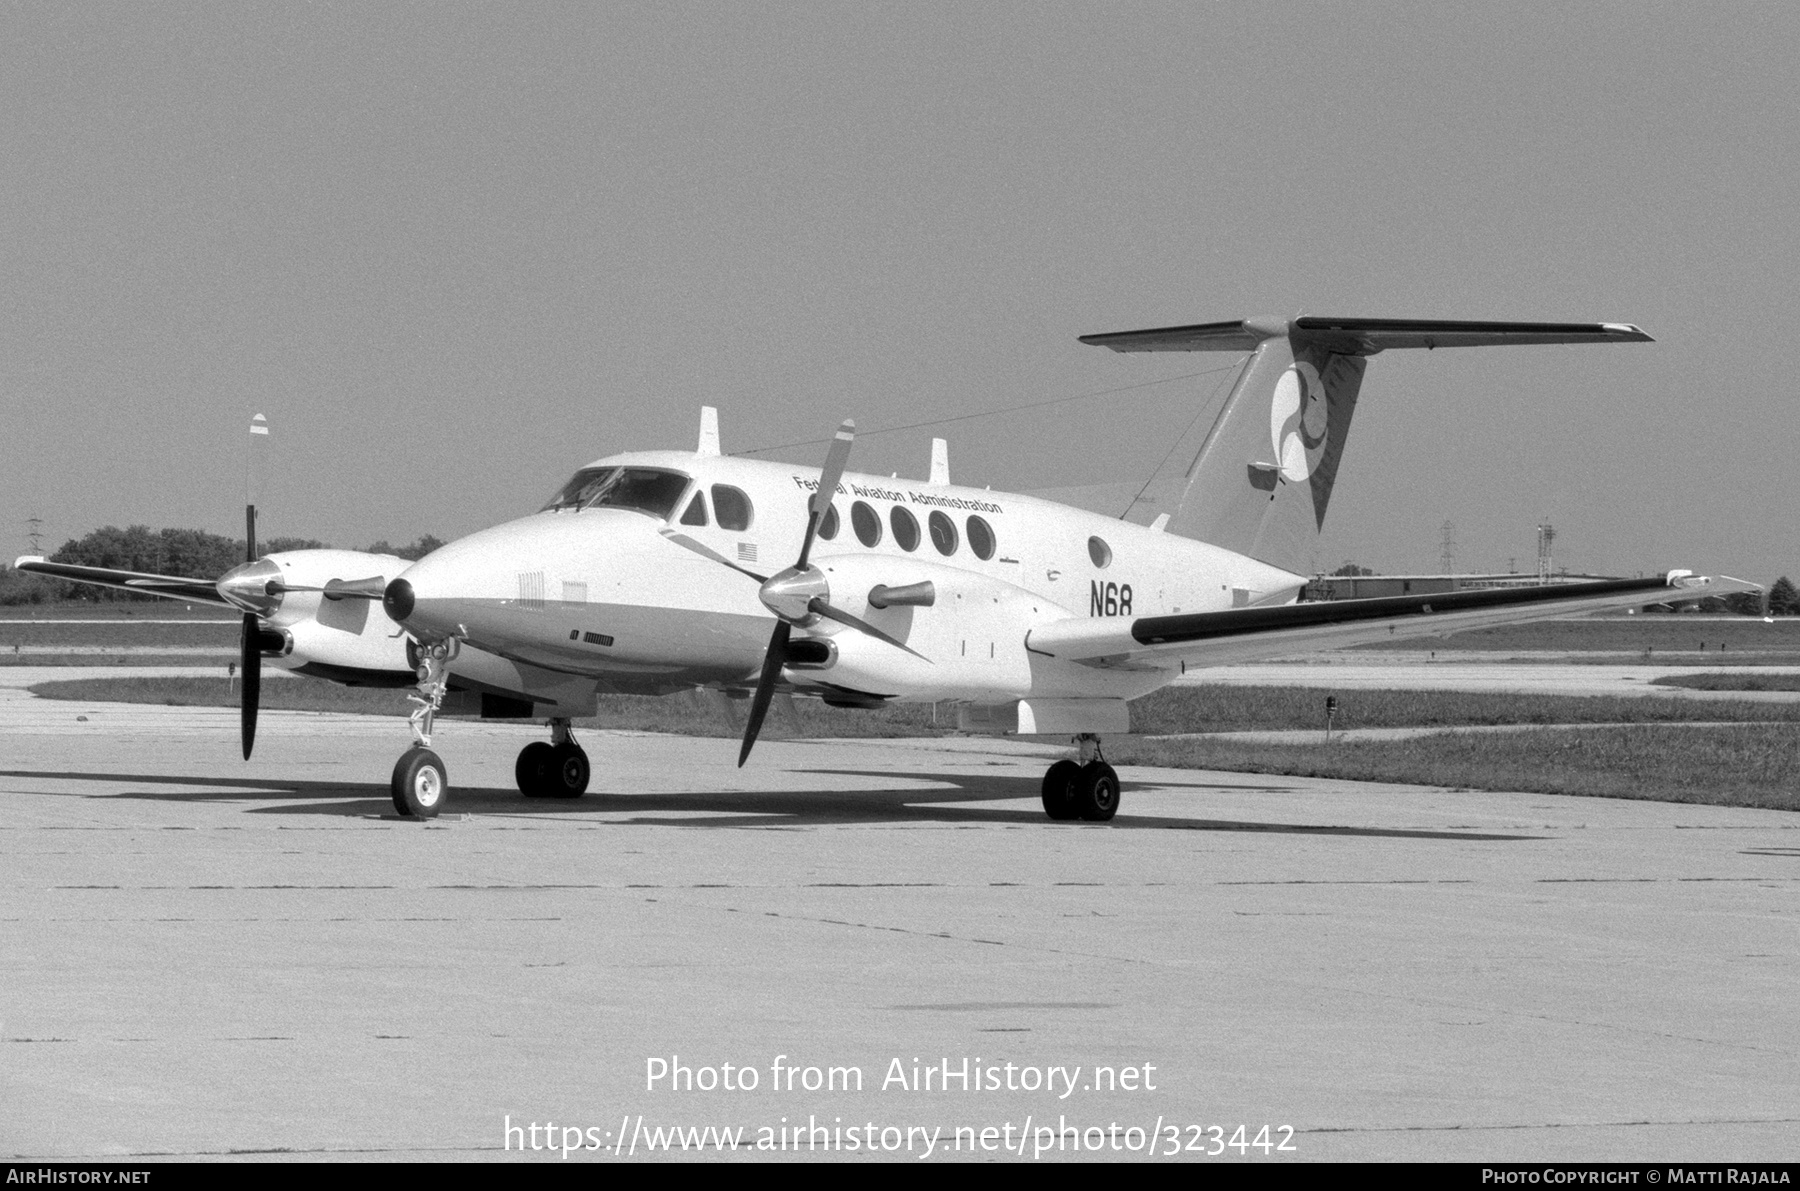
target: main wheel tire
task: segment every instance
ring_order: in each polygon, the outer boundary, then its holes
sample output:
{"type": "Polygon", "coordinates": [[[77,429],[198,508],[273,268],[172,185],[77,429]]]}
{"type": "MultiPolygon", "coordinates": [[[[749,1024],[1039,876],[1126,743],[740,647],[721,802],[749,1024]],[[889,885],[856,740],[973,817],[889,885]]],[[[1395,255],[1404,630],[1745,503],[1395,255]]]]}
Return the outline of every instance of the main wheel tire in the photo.
{"type": "Polygon", "coordinates": [[[519,754],[515,766],[515,781],[522,794],[527,797],[548,797],[555,793],[552,779],[557,759],[555,747],[545,741],[536,741],[526,746],[519,754]]]}
{"type": "Polygon", "coordinates": [[[1046,813],[1050,819],[1060,821],[1074,820],[1078,814],[1076,803],[1076,787],[1082,771],[1081,767],[1072,760],[1063,759],[1053,764],[1046,773],[1042,785],[1042,802],[1046,813]]]}
{"type": "Polygon", "coordinates": [[[1096,761],[1080,768],[1075,785],[1074,801],[1076,813],[1083,821],[1102,822],[1113,819],[1120,804],[1120,789],[1118,777],[1113,767],[1102,761],[1096,761]]]}
{"type": "Polygon", "coordinates": [[[393,802],[398,813],[405,817],[428,818],[437,816],[447,798],[448,788],[447,771],[442,760],[431,750],[416,746],[402,755],[393,770],[391,785],[393,802]]]}
{"type": "Polygon", "coordinates": [[[553,747],[551,762],[547,776],[547,792],[553,797],[576,798],[585,794],[590,778],[590,765],[586,752],[577,745],[571,743],[553,747]]]}

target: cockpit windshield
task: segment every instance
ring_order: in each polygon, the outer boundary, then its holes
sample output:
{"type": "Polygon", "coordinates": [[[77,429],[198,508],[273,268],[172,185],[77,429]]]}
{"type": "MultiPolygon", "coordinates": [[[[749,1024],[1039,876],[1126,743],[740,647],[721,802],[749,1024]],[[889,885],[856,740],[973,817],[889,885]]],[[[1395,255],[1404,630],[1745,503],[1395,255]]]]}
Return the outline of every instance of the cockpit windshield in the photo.
{"type": "Polygon", "coordinates": [[[605,466],[581,469],[541,511],[611,507],[634,509],[666,520],[690,482],[688,476],[678,472],[651,468],[605,466]]]}

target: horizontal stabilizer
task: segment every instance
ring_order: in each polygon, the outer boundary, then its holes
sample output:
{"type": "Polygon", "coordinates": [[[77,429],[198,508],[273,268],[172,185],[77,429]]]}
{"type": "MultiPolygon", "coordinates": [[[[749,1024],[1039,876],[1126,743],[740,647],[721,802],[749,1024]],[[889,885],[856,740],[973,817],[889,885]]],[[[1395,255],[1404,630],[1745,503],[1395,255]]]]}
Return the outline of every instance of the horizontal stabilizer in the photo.
{"type": "Polygon", "coordinates": [[[1623,323],[1569,323],[1307,317],[1290,320],[1261,318],[1080,336],[1080,342],[1121,352],[1176,351],[1252,351],[1265,339],[1286,335],[1299,347],[1316,347],[1336,354],[1366,356],[1388,349],[1633,342],[1652,342],[1651,337],[1634,325],[1623,323]]]}
{"type": "Polygon", "coordinates": [[[1262,660],[1299,651],[1346,647],[1373,642],[1437,636],[1470,629],[1549,619],[1561,616],[1759,590],[1758,584],[1727,578],[1710,578],[1676,570],[1666,576],[1350,600],[1310,602],[1135,619],[1071,618],[1031,630],[1026,647],[1036,653],[1105,666],[1181,660],[1191,665],[1220,665],[1262,660]]]}

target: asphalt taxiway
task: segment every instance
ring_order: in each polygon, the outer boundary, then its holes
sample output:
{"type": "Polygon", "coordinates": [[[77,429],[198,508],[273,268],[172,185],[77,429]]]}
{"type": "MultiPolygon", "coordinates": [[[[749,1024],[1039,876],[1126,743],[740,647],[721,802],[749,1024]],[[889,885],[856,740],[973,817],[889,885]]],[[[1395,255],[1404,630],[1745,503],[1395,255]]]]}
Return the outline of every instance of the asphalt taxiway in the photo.
{"type": "Polygon", "coordinates": [[[1799,819],[1769,812],[1168,770],[1126,769],[1123,811],[1110,825],[1049,824],[1036,803],[1049,746],[1015,740],[764,742],[740,771],[732,741],[591,732],[595,789],[579,802],[525,801],[512,789],[511,762],[532,729],[452,722],[437,740],[454,785],[447,816],[429,825],[393,818],[385,778],[407,735],[395,719],[265,712],[254,761],[238,759],[234,710],[42,702],[15,693],[0,706],[0,1156],[253,1156],[560,1160],[574,1127],[578,1158],[654,1157],[655,1128],[741,1126],[740,1157],[762,1140],[811,1156],[924,1158],[925,1130],[938,1129],[932,1157],[1031,1160],[1079,1156],[1238,1159],[1791,1159],[1800,1111],[1799,819]],[[648,1085],[657,1059],[692,1072],[693,1090],[648,1085]],[[806,1089],[834,1068],[863,1089],[806,1089]],[[741,1087],[702,1089],[728,1063],[741,1087]]]}

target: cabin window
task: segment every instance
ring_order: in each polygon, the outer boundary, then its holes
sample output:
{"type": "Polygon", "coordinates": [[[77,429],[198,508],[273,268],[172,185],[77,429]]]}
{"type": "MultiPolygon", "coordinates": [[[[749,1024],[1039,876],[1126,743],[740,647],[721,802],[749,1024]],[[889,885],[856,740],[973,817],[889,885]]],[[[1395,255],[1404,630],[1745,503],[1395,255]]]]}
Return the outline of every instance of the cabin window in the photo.
{"type": "Polygon", "coordinates": [[[1101,569],[1107,568],[1112,560],[1112,551],[1109,545],[1104,540],[1097,536],[1091,536],[1088,540],[1088,551],[1094,566],[1101,569]]]}
{"type": "Polygon", "coordinates": [[[733,531],[742,531],[749,528],[753,515],[753,508],[749,496],[738,488],[715,483],[711,489],[714,513],[720,528],[733,531]]]}
{"type": "Polygon", "coordinates": [[[934,510],[928,517],[928,526],[931,539],[934,546],[940,554],[947,556],[954,554],[959,544],[958,532],[953,521],[944,513],[934,510]]]}
{"type": "Polygon", "coordinates": [[[833,540],[837,535],[840,529],[840,518],[834,504],[829,504],[821,521],[817,534],[820,539],[828,541],[833,540]]]}
{"type": "Polygon", "coordinates": [[[879,544],[882,538],[882,529],[880,518],[866,502],[858,501],[852,505],[851,512],[852,527],[858,540],[866,547],[873,547],[879,544]]]}
{"type": "Polygon", "coordinates": [[[966,522],[967,537],[971,549],[979,559],[986,561],[994,557],[996,550],[996,539],[991,526],[980,516],[971,515],[966,522]]]}
{"type": "Polygon", "coordinates": [[[907,508],[897,505],[892,508],[890,515],[890,523],[897,544],[909,552],[916,550],[920,542],[920,529],[917,521],[907,508]]]}
{"type": "Polygon", "coordinates": [[[697,491],[679,521],[683,525],[704,527],[709,524],[703,493],[697,491]]]}
{"type": "Polygon", "coordinates": [[[673,514],[676,504],[689,483],[688,477],[678,472],[652,468],[600,466],[580,470],[541,511],[611,507],[635,510],[665,519],[673,514]]]}

